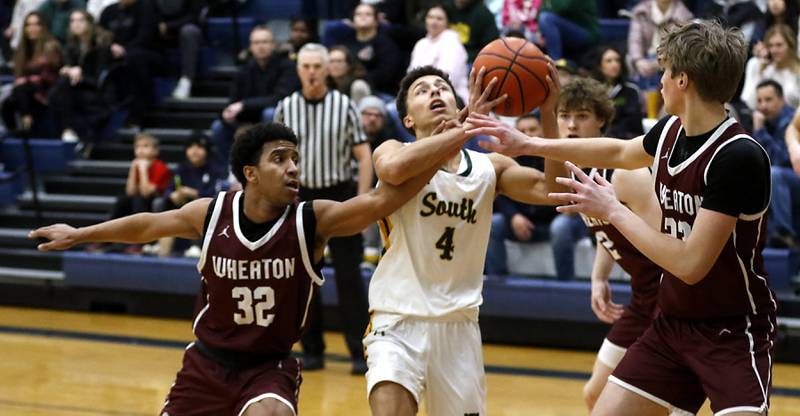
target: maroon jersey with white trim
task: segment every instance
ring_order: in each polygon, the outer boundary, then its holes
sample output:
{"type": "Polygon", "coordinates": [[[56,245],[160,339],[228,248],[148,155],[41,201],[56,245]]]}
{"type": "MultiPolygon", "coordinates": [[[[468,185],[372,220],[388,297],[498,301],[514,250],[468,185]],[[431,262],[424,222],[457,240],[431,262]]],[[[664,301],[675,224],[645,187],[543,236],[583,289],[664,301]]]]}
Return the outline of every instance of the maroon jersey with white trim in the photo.
{"type": "MultiPolygon", "coordinates": [[[[666,314],[682,318],[703,319],[749,314],[775,313],[776,307],[773,294],[769,288],[763,262],[762,252],[766,237],[766,208],[762,212],[752,215],[739,215],[735,228],[708,274],[699,282],[694,285],[688,285],[665,270],[659,294],[659,307],[666,314]]],[[[731,117],[722,123],[703,145],[687,159],[675,167],[669,167],[669,161],[682,130],[681,121],[676,117],[671,117],[662,131],[654,158],[655,188],[662,213],[661,232],[687,241],[692,229],[697,213],[701,207],[706,187],[707,168],[719,150],[736,140],[753,140],[742,127],[731,117]]]]}
{"type": "Polygon", "coordinates": [[[307,324],[310,301],[324,280],[315,272],[307,248],[302,219],[302,204],[290,204],[270,230],[257,241],[249,241],[241,231],[239,215],[242,192],[219,193],[204,238],[202,254],[197,266],[203,280],[193,330],[198,339],[210,347],[262,354],[289,353],[293,344],[299,339],[307,324]]]}
{"type": "MultiPolygon", "coordinates": [[[[580,214],[589,231],[594,234],[597,244],[601,245],[621,268],[631,276],[631,288],[633,295],[631,299],[631,307],[649,314],[653,311],[656,303],[662,272],[662,268],[651,261],[642,253],[612,225],[607,222],[580,214]]],[[[594,178],[595,172],[599,173],[610,182],[614,171],[610,169],[592,169],[589,176],[594,178]]]]}

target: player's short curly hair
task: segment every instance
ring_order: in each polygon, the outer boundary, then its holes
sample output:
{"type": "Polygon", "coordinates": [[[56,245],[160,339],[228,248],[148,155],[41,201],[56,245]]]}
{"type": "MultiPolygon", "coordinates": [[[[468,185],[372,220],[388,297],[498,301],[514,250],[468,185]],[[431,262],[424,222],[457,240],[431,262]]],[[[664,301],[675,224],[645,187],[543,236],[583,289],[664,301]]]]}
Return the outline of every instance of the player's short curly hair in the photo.
{"type": "MultiPolygon", "coordinates": [[[[455,94],[455,89],[447,73],[435,67],[428,65],[412,69],[400,82],[400,89],[396,99],[396,106],[400,120],[403,120],[407,114],[407,105],[408,91],[412,84],[418,79],[425,76],[432,75],[440,77],[445,80],[452,92],[455,94]]],[[[415,134],[414,130],[410,128],[405,129],[412,134],[415,134]]]]}
{"type": "Polygon", "coordinates": [[[294,132],[288,127],[283,124],[275,122],[269,122],[267,123],[259,123],[245,129],[238,133],[232,146],[229,159],[232,171],[236,178],[244,188],[247,183],[243,170],[243,166],[257,166],[263,151],[264,144],[272,141],[285,140],[297,144],[297,138],[294,132]]]}
{"type": "Polygon", "coordinates": [[[575,77],[571,81],[561,88],[561,92],[558,100],[557,111],[566,111],[589,110],[603,123],[603,130],[608,128],[614,116],[614,105],[612,100],[608,96],[608,88],[595,79],[584,77],[575,77]]]}

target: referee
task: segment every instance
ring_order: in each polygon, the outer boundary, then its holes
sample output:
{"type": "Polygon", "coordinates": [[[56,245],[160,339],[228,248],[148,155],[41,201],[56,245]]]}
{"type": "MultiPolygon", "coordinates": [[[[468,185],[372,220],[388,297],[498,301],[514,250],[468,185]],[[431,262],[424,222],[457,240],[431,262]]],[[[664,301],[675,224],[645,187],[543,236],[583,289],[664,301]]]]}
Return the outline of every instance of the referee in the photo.
{"type": "MultiPolygon", "coordinates": [[[[273,121],[287,125],[297,134],[300,157],[300,196],[301,200],[322,199],[341,201],[371,190],[373,171],[370,146],[362,129],[358,113],[348,96],[325,86],[328,73],[328,52],[324,46],[314,43],[303,45],[298,54],[297,70],[303,88],[278,103],[273,121]],[[354,157],[358,163],[358,182],[356,185],[351,162],[354,157]]],[[[361,233],[350,237],[334,238],[328,242],[335,270],[339,310],[344,329],[345,339],[352,358],[352,374],[364,374],[367,369],[363,356],[362,338],[368,320],[366,291],[361,280],[360,265],[363,254],[363,244],[361,233]]],[[[324,368],[324,343],[322,333],[322,299],[317,295],[311,308],[308,330],[301,340],[304,350],[303,365],[304,371],[324,368]]]]}

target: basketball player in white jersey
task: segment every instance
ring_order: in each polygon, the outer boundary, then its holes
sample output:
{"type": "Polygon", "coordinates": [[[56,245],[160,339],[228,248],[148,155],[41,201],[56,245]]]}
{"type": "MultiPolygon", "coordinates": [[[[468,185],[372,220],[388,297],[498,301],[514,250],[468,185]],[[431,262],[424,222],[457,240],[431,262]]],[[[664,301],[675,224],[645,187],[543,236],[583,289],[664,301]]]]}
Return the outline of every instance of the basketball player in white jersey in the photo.
{"type": "MultiPolygon", "coordinates": [[[[367,357],[367,387],[372,415],[415,415],[422,400],[429,415],[484,415],[486,391],[478,317],[481,295],[484,263],[490,232],[493,202],[498,192],[529,204],[548,204],[547,191],[555,180],[534,169],[520,166],[512,159],[501,155],[462,150],[444,164],[424,188],[401,208],[379,222],[386,249],[370,283],[369,299],[372,316],[364,341],[367,357]]],[[[374,156],[376,172],[382,182],[400,184],[417,174],[419,161],[442,154],[436,129],[443,120],[457,124],[458,111],[452,84],[444,72],[426,65],[410,71],[401,83],[396,105],[405,127],[417,136],[416,142],[405,145],[396,141],[388,141],[376,149],[374,156]]],[[[554,107],[558,94],[558,76],[552,65],[548,82],[551,97],[541,106],[544,135],[557,136],[554,107]]],[[[498,100],[480,107],[482,71],[472,75],[469,112],[486,113],[498,100]]],[[[453,129],[465,129],[470,126],[457,126],[453,129]]]]}

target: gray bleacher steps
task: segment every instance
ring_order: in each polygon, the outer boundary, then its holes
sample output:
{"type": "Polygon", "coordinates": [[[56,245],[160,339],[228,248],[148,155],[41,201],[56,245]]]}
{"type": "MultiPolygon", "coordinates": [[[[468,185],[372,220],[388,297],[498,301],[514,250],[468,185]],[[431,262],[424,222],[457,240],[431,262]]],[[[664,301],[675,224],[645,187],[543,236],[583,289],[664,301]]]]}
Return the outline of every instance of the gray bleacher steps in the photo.
{"type": "MultiPolygon", "coordinates": [[[[113,176],[126,177],[130,166],[130,160],[126,161],[98,160],[74,160],[69,163],[70,173],[81,175],[113,176]]],[[[175,169],[178,165],[175,163],[168,163],[169,169],[175,169]]]]}
{"type": "Polygon", "coordinates": [[[92,177],[74,176],[70,177],[61,175],[57,176],[53,175],[44,179],[44,191],[53,194],[97,195],[108,196],[116,196],[124,192],[126,183],[126,179],[121,177],[92,177]]]}
{"type": "Polygon", "coordinates": [[[56,281],[64,280],[64,274],[62,271],[54,270],[42,270],[22,268],[0,267],[0,279],[21,280],[36,280],[49,281],[58,280],[56,281]]]}
{"type": "MultiPolygon", "coordinates": [[[[69,211],[92,212],[108,212],[112,207],[115,201],[115,197],[107,196],[87,195],[57,194],[39,193],[39,203],[43,209],[57,209],[69,211]]],[[[33,200],[31,191],[27,191],[18,197],[18,202],[21,208],[33,208],[33,200]]]]}
{"type": "Polygon", "coordinates": [[[170,97],[164,100],[164,102],[157,106],[158,110],[171,111],[188,111],[199,112],[210,111],[219,113],[227,106],[228,100],[226,97],[191,97],[185,100],[178,100],[170,97]]]}
{"type": "Polygon", "coordinates": [[[145,120],[145,125],[150,126],[157,125],[161,127],[200,129],[205,129],[209,127],[213,121],[217,118],[219,112],[188,112],[184,111],[168,112],[160,112],[148,113],[145,120]]]}
{"type": "MultiPolygon", "coordinates": [[[[45,252],[34,250],[27,248],[14,248],[0,247],[0,266],[12,268],[21,268],[56,271],[62,269],[62,252],[45,252]]],[[[35,240],[31,240],[32,244],[37,244],[35,240]]]]}
{"type": "MultiPolygon", "coordinates": [[[[74,212],[54,210],[48,210],[43,213],[43,220],[46,224],[57,223],[66,223],[76,227],[91,225],[105,220],[109,217],[107,213],[85,212],[74,212]]],[[[39,226],[35,214],[32,210],[22,210],[15,207],[11,207],[0,211],[0,223],[7,227],[16,227],[14,228],[1,228],[4,229],[31,229],[39,226]]]]}
{"type": "MultiPolygon", "coordinates": [[[[117,142],[111,142],[107,143],[100,143],[95,146],[92,151],[92,158],[106,160],[125,160],[130,161],[134,156],[133,147],[131,143],[117,142]]],[[[182,143],[159,143],[159,158],[163,160],[180,160],[184,158],[184,148],[182,143]]]]}

